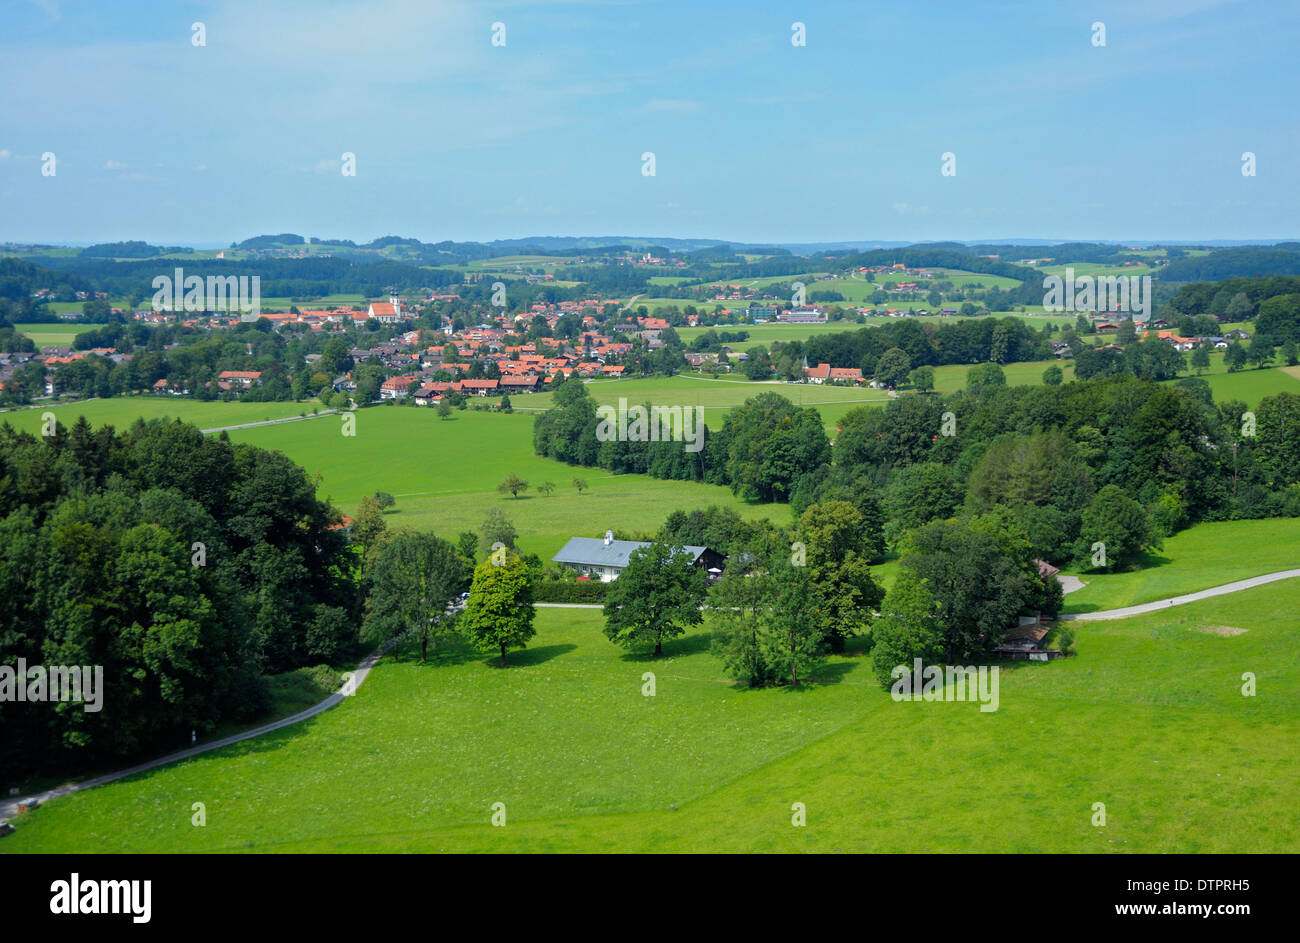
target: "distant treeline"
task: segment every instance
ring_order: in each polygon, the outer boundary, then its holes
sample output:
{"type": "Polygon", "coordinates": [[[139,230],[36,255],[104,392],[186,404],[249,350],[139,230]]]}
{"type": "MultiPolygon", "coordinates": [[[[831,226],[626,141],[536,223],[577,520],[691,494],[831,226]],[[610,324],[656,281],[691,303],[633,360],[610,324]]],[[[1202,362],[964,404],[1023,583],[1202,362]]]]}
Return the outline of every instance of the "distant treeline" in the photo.
{"type": "Polygon", "coordinates": [[[566,381],[555,393],[555,406],[535,419],[534,442],[537,454],[574,464],[726,485],[745,500],[790,502],[797,514],[812,503],[847,499],[868,517],[884,508],[887,535],[894,537],[965,508],[978,513],[1001,507],[1015,515],[1041,559],[1094,566],[1092,544],[1100,540],[1108,546],[1106,568],[1123,567],[1161,539],[1194,521],[1300,515],[1300,396],[1285,393],[1265,398],[1254,411],[1254,435],[1243,434],[1245,403],[1213,403],[1207,383],[1192,378],[1170,386],[1124,374],[1054,386],[1008,386],[992,383],[947,396],[906,395],[880,408],[862,406],[844,415],[832,449],[816,408],[800,408],[775,392],[761,393],[729,413],[720,432],[706,434],[702,451],[687,453],[682,442],[600,442],[594,400],[575,380],[566,381]]]}
{"type": "Polygon", "coordinates": [[[160,255],[189,252],[193,250],[186,247],[170,247],[154,246],[142,241],[127,241],[92,245],[81,250],[80,256],[84,258],[149,258],[160,255]]]}
{"type": "Polygon", "coordinates": [[[913,367],[925,365],[970,364],[993,361],[1003,363],[1049,359],[1053,356],[1048,335],[1033,329],[1015,317],[996,318],[987,317],[927,325],[910,318],[894,319],[885,324],[829,334],[772,345],[772,358],[779,372],[792,378],[800,376],[804,358],[810,364],[828,363],[835,367],[860,368],[865,376],[872,377],[881,354],[892,348],[899,348],[907,354],[913,367]]]}
{"type": "Polygon", "coordinates": [[[1166,315],[1167,321],[1177,316],[1192,316],[1204,314],[1229,315],[1234,319],[1247,319],[1257,314],[1262,301],[1280,295],[1300,293],[1300,276],[1274,276],[1269,277],[1235,277],[1213,282],[1200,282],[1181,286],[1168,302],[1168,308],[1173,315],[1166,315]],[[1239,295],[1243,296],[1249,305],[1233,302],[1239,295]]]}
{"type": "Polygon", "coordinates": [[[1296,275],[1300,275],[1300,243],[1285,243],[1269,247],[1254,246],[1217,249],[1204,256],[1187,256],[1170,262],[1161,273],[1161,278],[1168,282],[1189,282],[1220,281],[1228,278],[1296,275]]]}
{"type": "Polygon", "coordinates": [[[342,258],[266,259],[243,261],[205,259],[181,260],[120,261],[74,257],[44,260],[44,267],[77,276],[113,297],[137,298],[147,303],[154,293],[152,280],[158,276],[174,277],[174,269],[182,268],[185,276],[261,276],[260,293],[262,297],[307,297],[334,294],[359,294],[369,297],[380,297],[390,286],[402,291],[459,284],[464,275],[456,271],[424,268],[399,262],[360,262],[342,258]]]}

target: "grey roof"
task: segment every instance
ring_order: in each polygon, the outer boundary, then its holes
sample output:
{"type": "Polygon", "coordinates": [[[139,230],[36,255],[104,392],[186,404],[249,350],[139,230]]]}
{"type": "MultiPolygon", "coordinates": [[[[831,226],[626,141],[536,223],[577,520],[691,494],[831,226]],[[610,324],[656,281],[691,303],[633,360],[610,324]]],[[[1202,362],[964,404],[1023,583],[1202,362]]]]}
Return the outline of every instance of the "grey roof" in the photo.
{"type": "MultiPolygon", "coordinates": [[[[628,565],[630,554],[640,548],[649,546],[648,542],[638,541],[612,540],[607,546],[601,538],[572,537],[560,551],[552,558],[553,562],[593,566],[624,568],[628,565]]],[[[691,562],[695,562],[707,548],[700,546],[689,546],[685,548],[691,555],[691,562]]]]}

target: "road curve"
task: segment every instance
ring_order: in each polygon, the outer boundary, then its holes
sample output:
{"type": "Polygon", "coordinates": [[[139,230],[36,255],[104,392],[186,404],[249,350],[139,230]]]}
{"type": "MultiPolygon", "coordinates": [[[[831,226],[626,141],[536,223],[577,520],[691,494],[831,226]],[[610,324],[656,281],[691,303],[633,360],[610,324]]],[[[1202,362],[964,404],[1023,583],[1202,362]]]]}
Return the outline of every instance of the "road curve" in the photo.
{"type": "MultiPolygon", "coordinates": [[[[127,768],[84,781],[66,784],[41,793],[28,793],[20,799],[34,798],[41,803],[66,795],[113,782],[117,780],[265,734],[300,722],[328,710],[342,701],[345,696],[343,690],[354,692],[364,681],[372,668],[387,649],[387,644],[364,658],[352,674],[350,682],[317,704],[290,716],[213,741],[179,751],[127,768]]],[[[0,804],[0,819],[16,814],[19,799],[6,797],[0,804]]]]}
{"type": "Polygon", "coordinates": [[[1241,580],[1196,592],[1152,602],[1115,609],[1092,612],[1059,615],[1058,620],[1090,621],[1115,620],[1162,610],[1171,607],[1244,590],[1276,581],[1300,576],[1300,569],[1291,569],[1241,580]]]}

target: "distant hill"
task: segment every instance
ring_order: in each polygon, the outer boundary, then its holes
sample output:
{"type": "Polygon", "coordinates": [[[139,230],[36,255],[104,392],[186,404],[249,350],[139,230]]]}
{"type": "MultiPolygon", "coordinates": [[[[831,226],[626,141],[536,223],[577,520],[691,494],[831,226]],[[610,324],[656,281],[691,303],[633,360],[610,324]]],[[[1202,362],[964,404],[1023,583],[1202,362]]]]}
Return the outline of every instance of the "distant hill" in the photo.
{"type": "Polygon", "coordinates": [[[79,255],[86,258],[131,258],[136,259],[151,258],[163,255],[193,251],[186,247],[168,247],[154,246],[142,241],[125,241],[92,245],[82,250],[79,255]]]}
{"type": "Polygon", "coordinates": [[[1300,275],[1300,243],[1285,243],[1274,246],[1254,246],[1218,249],[1205,256],[1184,258],[1171,262],[1161,274],[1162,280],[1180,282],[1218,281],[1229,278],[1242,277],[1300,275]]]}
{"type": "Polygon", "coordinates": [[[302,236],[290,233],[275,235],[263,235],[250,238],[236,244],[232,244],[231,248],[238,249],[257,249],[304,245],[307,240],[302,236]]]}

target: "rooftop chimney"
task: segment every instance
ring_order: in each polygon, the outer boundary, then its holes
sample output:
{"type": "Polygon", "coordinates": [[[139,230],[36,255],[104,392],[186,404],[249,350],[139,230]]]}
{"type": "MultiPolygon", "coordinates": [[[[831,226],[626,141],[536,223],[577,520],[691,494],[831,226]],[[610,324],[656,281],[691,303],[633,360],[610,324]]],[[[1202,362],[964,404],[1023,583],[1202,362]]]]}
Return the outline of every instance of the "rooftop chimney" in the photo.
{"type": "Polygon", "coordinates": [[[609,546],[612,542],[614,538],[612,530],[607,530],[604,537],[604,545],[609,546]]]}

